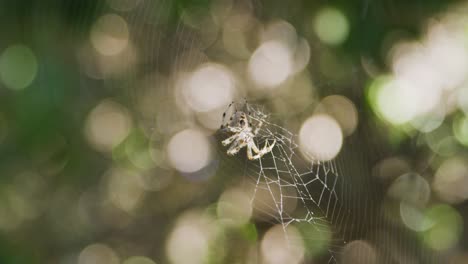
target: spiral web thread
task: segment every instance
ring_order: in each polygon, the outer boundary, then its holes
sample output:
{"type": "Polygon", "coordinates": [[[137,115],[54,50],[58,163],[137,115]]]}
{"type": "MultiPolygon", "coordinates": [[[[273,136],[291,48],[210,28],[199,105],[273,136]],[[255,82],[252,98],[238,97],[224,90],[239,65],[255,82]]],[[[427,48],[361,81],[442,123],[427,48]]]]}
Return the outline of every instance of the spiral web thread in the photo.
{"type": "MultiPolygon", "coordinates": [[[[262,149],[266,142],[271,143],[276,140],[275,147],[268,153],[256,160],[251,161],[247,160],[244,174],[255,184],[251,201],[257,213],[264,216],[268,221],[282,225],[288,243],[294,243],[294,238],[288,237],[286,229],[290,224],[311,224],[318,234],[322,232],[330,232],[328,225],[340,208],[336,191],[339,180],[338,169],[334,161],[321,162],[316,160],[308,161],[301,157],[296,135],[285,128],[269,121],[267,115],[261,106],[244,102],[232,104],[226,112],[225,118],[234,117],[235,113],[241,111],[247,114],[254,129],[262,121],[263,125],[254,139],[257,146],[262,149]],[[264,191],[269,193],[270,202],[257,198],[258,193],[264,191]],[[286,205],[292,202],[296,204],[296,208],[292,211],[288,211],[286,205]]],[[[336,263],[332,246],[328,249],[331,255],[328,263],[336,263]]],[[[302,239],[316,239],[306,237],[302,239]]],[[[235,119],[229,122],[236,122],[235,119]]]]}

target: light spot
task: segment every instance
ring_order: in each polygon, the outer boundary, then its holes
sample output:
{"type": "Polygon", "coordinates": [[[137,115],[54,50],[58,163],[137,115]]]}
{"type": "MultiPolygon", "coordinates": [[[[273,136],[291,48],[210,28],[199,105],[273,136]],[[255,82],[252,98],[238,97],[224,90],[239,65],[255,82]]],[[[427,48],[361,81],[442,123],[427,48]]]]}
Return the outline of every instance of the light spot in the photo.
{"type": "Polygon", "coordinates": [[[262,44],[270,41],[275,41],[282,44],[288,49],[291,54],[291,58],[293,66],[292,73],[297,73],[303,70],[307,65],[310,59],[310,48],[309,44],[307,40],[297,35],[297,32],[293,25],[283,20],[279,20],[271,23],[266,26],[263,32],[262,31],[260,36],[262,44]]]}
{"type": "Polygon", "coordinates": [[[373,169],[373,175],[380,179],[384,181],[393,180],[399,176],[409,172],[411,168],[407,160],[401,157],[390,157],[380,161],[373,169]]]}
{"type": "Polygon", "coordinates": [[[386,82],[378,81],[379,85],[371,99],[379,116],[394,125],[402,125],[408,123],[421,132],[428,133],[442,125],[446,115],[452,113],[455,109],[454,104],[458,101],[458,107],[465,111],[468,102],[467,89],[461,86],[466,79],[468,72],[468,63],[465,59],[468,55],[465,33],[466,21],[457,17],[442,17],[442,19],[430,21],[426,35],[421,40],[411,41],[401,41],[392,47],[389,55],[392,71],[391,75],[386,82]],[[453,90],[460,87],[457,91],[453,90]]]}
{"type": "Polygon", "coordinates": [[[204,134],[197,130],[191,129],[187,129],[178,133],[171,138],[167,148],[168,158],[174,168],[182,172],[189,173],[195,172],[207,166],[210,161],[212,156],[210,143],[208,139],[204,134]]]}
{"type": "MultiPolygon", "coordinates": [[[[431,111],[439,105],[443,86],[442,87],[444,77],[434,67],[426,48],[418,43],[411,43],[401,43],[395,47],[396,51],[393,55],[393,62],[392,66],[395,78],[407,84],[406,89],[409,90],[407,95],[412,95],[408,98],[412,100],[414,108],[414,116],[427,113],[431,111]]],[[[404,96],[405,94],[400,95],[404,96]]]]}
{"type": "Polygon", "coordinates": [[[383,119],[395,125],[400,125],[410,122],[412,126],[422,132],[430,132],[441,125],[447,113],[451,111],[445,89],[451,89],[460,83],[467,70],[467,63],[461,59],[467,51],[459,45],[459,39],[452,34],[436,28],[431,29],[427,39],[423,42],[401,42],[393,47],[390,54],[393,72],[392,77],[381,77],[376,79],[374,88],[376,88],[375,97],[370,99],[375,100],[376,111],[383,119]],[[457,68],[453,70],[449,70],[453,67],[457,68]]]}
{"type": "Polygon", "coordinates": [[[320,10],[316,16],[314,20],[314,28],[315,32],[321,41],[327,44],[332,45],[338,45],[343,43],[347,39],[349,32],[349,24],[348,20],[341,10],[331,7],[327,7],[320,10]]]}
{"type": "Polygon", "coordinates": [[[268,24],[264,30],[261,34],[261,43],[265,43],[269,41],[276,41],[281,43],[288,47],[288,49],[293,50],[297,44],[297,34],[295,28],[289,23],[283,20],[279,20],[272,23],[268,24]]]}
{"type": "Polygon", "coordinates": [[[316,257],[326,253],[330,246],[332,240],[333,234],[328,222],[324,221],[317,220],[316,224],[312,224],[308,222],[303,222],[293,225],[297,227],[302,236],[305,248],[307,259],[316,257]]]}
{"type": "Polygon", "coordinates": [[[416,116],[418,112],[418,108],[420,104],[420,91],[419,91],[403,80],[395,79],[389,79],[377,87],[376,98],[375,97],[377,110],[385,120],[395,125],[400,125],[408,122],[416,116]]]}
{"type": "Polygon", "coordinates": [[[455,137],[452,134],[451,128],[443,122],[438,128],[430,132],[425,134],[424,137],[426,143],[434,153],[436,153],[442,156],[453,156],[459,147],[455,137]]]}
{"type": "Polygon", "coordinates": [[[226,224],[236,226],[240,226],[246,224],[249,220],[252,215],[251,199],[243,190],[239,189],[229,189],[222,194],[219,199],[217,206],[217,213],[219,218],[226,224]]]}
{"type": "Polygon", "coordinates": [[[397,200],[406,202],[406,203],[420,207],[424,207],[429,200],[431,191],[430,186],[426,179],[419,175],[415,173],[406,173],[395,179],[387,191],[387,195],[392,198],[397,200]]]}
{"type": "Polygon", "coordinates": [[[212,63],[202,65],[193,72],[186,82],[184,92],[185,99],[192,109],[198,112],[207,112],[228,105],[233,99],[233,97],[235,86],[234,78],[231,72],[224,66],[217,64],[210,64],[212,63]]]}
{"type": "Polygon", "coordinates": [[[305,39],[301,37],[299,37],[297,43],[294,55],[294,63],[293,72],[296,73],[300,72],[305,69],[308,64],[310,60],[310,56],[311,52],[309,42],[305,39]]]}
{"type": "Polygon", "coordinates": [[[95,107],[88,116],[85,125],[85,135],[90,144],[96,149],[103,152],[109,152],[126,138],[131,129],[131,118],[126,108],[111,100],[108,99],[104,100],[95,107]]]}
{"type": "Polygon", "coordinates": [[[293,70],[293,64],[291,51],[288,46],[278,41],[273,40],[262,43],[255,51],[249,60],[248,71],[250,77],[259,88],[272,88],[276,87],[285,81],[289,77],[293,70]]]}
{"type": "Polygon", "coordinates": [[[113,157],[115,161],[126,159],[133,165],[143,171],[147,171],[157,166],[157,164],[153,159],[151,155],[150,145],[150,140],[146,134],[140,129],[133,129],[122,144],[113,153],[113,157]]]}
{"type": "Polygon", "coordinates": [[[209,254],[210,244],[211,241],[215,236],[214,224],[211,219],[204,216],[197,212],[188,212],[180,216],[174,228],[169,235],[168,240],[166,243],[166,253],[171,263],[176,264],[184,264],[188,263],[199,264],[206,263],[209,254]]]}
{"type": "Polygon", "coordinates": [[[441,104],[437,107],[433,107],[435,108],[433,110],[423,114],[417,116],[410,121],[411,125],[418,130],[422,132],[427,133],[432,131],[438,128],[443,122],[445,118],[446,113],[444,108],[441,104]]]}
{"type": "Polygon", "coordinates": [[[421,208],[405,202],[401,202],[400,205],[400,214],[402,221],[405,225],[407,227],[412,230],[419,232],[427,230],[431,225],[431,223],[426,219],[423,208],[421,208]]]}
{"type": "Polygon", "coordinates": [[[436,205],[427,210],[426,215],[426,220],[432,225],[429,229],[423,232],[423,237],[424,241],[430,248],[441,251],[446,250],[455,246],[459,240],[462,233],[463,223],[462,217],[460,215],[456,210],[451,207],[447,205],[436,205]]]}
{"type": "Polygon", "coordinates": [[[170,238],[168,245],[169,257],[173,263],[204,263],[203,259],[206,257],[208,250],[208,245],[209,241],[203,231],[195,227],[189,226],[181,226],[172,232],[170,238]]]}
{"type": "Polygon", "coordinates": [[[285,231],[281,225],[276,225],[268,230],[265,234],[261,242],[261,252],[264,259],[266,263],[271,264],[280,264],[287,263],[292,264],[299,263],[303,260],[305,251],[301,235],[294,226],[289,226],[285,231]]]}
{"type": "MultiPolygon", "coordinates": [[[[462,33],[458,32],[451,32],[452,29],[450,25],[446,26],[435,22],[429,29],[427,36],[427,41],[426,50],[430,64],[437,72],[440,76],[442,88],[447,89],[452,89],[458,86],[462,81],[466,79],[466,75],[468,72],[468,61],[464,58],[468,57],[468,52],[466,45],[465,32],[462,33]]],[[[427,77],[431,78],[431,76],[425,76],[427,77]]]]}
{"type": "Polygon", "coordinates": [[[466,160],[458,157],[454,157],[444,161],[439,167],[436,172],[433,183],[433,187],[438,196],[443,200],[450,203],[457,203],[465,201],[468,197],[468,166],[466,160]]]}
{"type": "Polygon", "coordinates": [[[129,40],[129,32],[127,22],[121,17],[115,14],[107,14],[102,16],[96,21],[91,30],[90,37],[91,42],[94,48],[100,53],[107,56],[115,55],[123,51],[127,47],[129,40]]]}
{"type": "Polygon", "coordinates": [[[333,117],[340,125],[342,130],[345,135],[349,135],[353,133],[357,126],[358,122],[358,115],[357,110],[353,102],[346,97],[338,95],[332,95],[324,98],[319,104],[316,109],[316,113],[324,113],[329,115],[333,117]]]}
{"type": "Polygon", "coordinates": [[[108,199],[118,208],[127,212],[135,210],[140,203],[145,194],[144,190],[141,185],[140,179],[138,175],[128,170],[117,168],[112,168],[108,173],[107,191],[108,199]]]}
{"type": "MultiPolygon", "coordinates": [[[[122,51],[114,55],[105,55],[95,51],[94,50],[84,56],[89,58],[83,58],[84,67],[90,67],[86,69],[87,73],[91,78],[100,79],[118,79],[130,69],[136,65],[138,61],[138,57],[137,50],[135,46],[129,43],[122,51]]],[[[87,49],[91,51],[91,46],[87,49]]]]}
{"type": "Polygon", "coordinates": [[[35,78],[37,74],[38,68],[38,64],[36,56],[30,48],[24,45],[12,45],[4,50],[0,57],[0,78],[5,85],[7,87],[14,90],[20,90],[25,88],[31,84],[35,78]]]}
{"type": "Polygon", "coordinates": [[[119,264],[119,259],[116,253],[109,246],[102,244],[91,244],[82,250],[79,256],[78,260],[78,264],[119,264]]]}
{"type": "Polygon", "coordinates": [[[299,141],[302,153],[308,158],[314,160],[328,161],[334,158],[339,152],[342,146],[343,141],[343,137],[341,129],[338,123],[331,116],[320,114],[311,117],[304,122],[299,133],[299,141]]]}
{"type": "Polygon", "coordinates": [[[341,257],[342,263],[353,264],[375,264],[379,263],[377,257],[377,253],[373,246],[367,242],[363,240],[355,240],[345,245],[343,249],[341,257]]]}

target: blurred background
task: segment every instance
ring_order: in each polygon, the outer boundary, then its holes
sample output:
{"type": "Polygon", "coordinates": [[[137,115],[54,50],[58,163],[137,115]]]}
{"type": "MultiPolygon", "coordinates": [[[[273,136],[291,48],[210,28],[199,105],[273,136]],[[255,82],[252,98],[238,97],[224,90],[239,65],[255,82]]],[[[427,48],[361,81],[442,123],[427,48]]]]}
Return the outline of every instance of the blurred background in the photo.
{"type": "MultiPolygon", "coordinates": [[[[148,0],[14,1],[2,0],[0,8],[0,263],[120,264],[193,263],[468,263],[468,81],[468,2],[450,0],[313,1],[247,0],[148,0]],[[243,98],[263,106],[273,122],[297,135],[300,150],[336,167],[338,182],[332,189],[337,196],[335,213],[322,224],[330,232],[318,233],[304,225],[289,225],[286,231],[279,222],[257,214],[251,191],[255,184],[241,184],[248,178],[255,178],[257,172],[243,169],[254,162],[246,160],[245,148],[232,158],[219,143],[226,136],[218,134],[223,114],[230,102],[243,98]],[[285,233],[296,238],[291,246],[285,239],[285,233]]],[[[286,203],[286,210],[300,210],[295,203],[286,203]]]]}

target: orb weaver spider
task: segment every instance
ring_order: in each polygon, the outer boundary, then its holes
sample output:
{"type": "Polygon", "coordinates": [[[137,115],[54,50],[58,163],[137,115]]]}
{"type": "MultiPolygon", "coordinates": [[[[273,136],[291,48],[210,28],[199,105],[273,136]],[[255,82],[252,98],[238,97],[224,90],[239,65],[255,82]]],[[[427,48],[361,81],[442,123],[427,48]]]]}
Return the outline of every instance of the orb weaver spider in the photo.
{"type": "MultiPolygon", "coordinates": [[[[227,151],[227,155],[234,155],[238,153],[244,146],[247,150],[247,156],[249,160],[254,160],[258,159],[262,157],[266,154],[272,151],[273,147],[275,146],[276,140],[274,140],[272,144],[269,144],[268,139],[265,143],[264,147],[261,149],[257,146],[254,140],[261,128],[263,124],[262,120],[259,120],[255,128],[250,123],[246,113],[242,111],[235,110],[233,114],[229,117],[229,123],[222,124],[221,127],[222,130],[226,130],[234,134],[229,137],[225,139],[221,142],[224,147],[230,145],[227,151]]],[[[226,117],[226,112],[223,113],[223,121],[226,117]]],[[[234,103],[233,101],[228,107],[228,110],[234,103]]]]}

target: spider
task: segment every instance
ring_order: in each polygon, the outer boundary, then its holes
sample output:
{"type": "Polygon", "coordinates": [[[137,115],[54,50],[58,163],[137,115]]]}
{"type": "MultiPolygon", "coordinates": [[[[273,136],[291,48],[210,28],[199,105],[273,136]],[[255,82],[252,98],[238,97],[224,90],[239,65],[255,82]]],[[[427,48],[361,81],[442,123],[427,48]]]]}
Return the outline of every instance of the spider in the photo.
{"type": "MultiPolygon", "coordinates": [[[[228,138],[222,141],[222,145],[225,146],[231,145],[230,146],[227,151],[227,155],[234,155],[238,153],[243,147],[247,147],[247,156],[249,160],[255,160],[260,158],[271,151],[275,145],[276,141],[275,139],[272,144],[269,144],[267,140],[263,149],[259,149],[255,143],[254,139],[260,130],[263,124],[264,123],[260,120],[254,130],[252,125],[249,121],[246,114],[241,111],[236,111],[234,114],[238,122],[232,121],[233,117],[230,118],[231,122],[226,124],[221,125],[221,129],[225,129],[230,132],[234,134],[228,138]],[[255,154],[254,156],[253,151],[255,154]]],[[[225,118],[226,114],[225,112],[222,117],[225,118]]]]}

